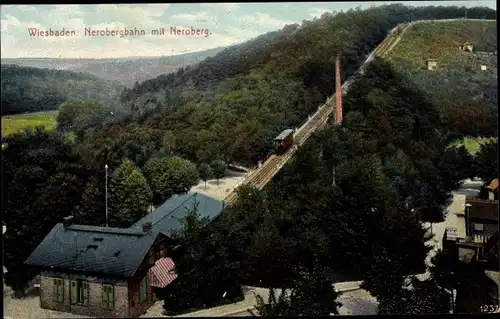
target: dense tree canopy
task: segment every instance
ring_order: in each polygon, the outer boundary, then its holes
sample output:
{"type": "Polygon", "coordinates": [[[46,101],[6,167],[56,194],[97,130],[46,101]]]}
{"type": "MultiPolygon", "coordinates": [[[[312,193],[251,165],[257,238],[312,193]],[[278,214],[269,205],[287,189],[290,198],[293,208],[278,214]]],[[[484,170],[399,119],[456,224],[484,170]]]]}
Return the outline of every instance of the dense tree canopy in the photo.
{"type": "MultiPolygon", "coordinates": [[[[105,137],[120,135],[126,136],[135,130],[135,123],[140,122],[144,131],[161,130],[158,134],[149,135],[143,144],[159,149],[163,143],[155,139],[169,131],[176,133],[175,144],[168,143],[169,150],[199,164],[203,162],[209,163],[221,155],[228,161],[246,165],[254,165],[269,153],[274,137],[285,128],[299,126],[333,91],[335,79],[334,57],[336,52],[342,51],[342,74],[343,80],[352,75],[372,49],[386,37],[388,31],[399,23],[422,19],[462,18],[465,8],[453,7],[426,7],[412,8],[396,4],[361,10],[352,10],[335,14],[327,13],[315,20],[286,26],[281,30],[268,33],[241,45],[230,47],[192,67],[181,68],[177,72],[160,76],[136,85],[122,94],[123,109],[132,110],[130,116],[89,135],[87,141],[95,152],[113,147],[118,153],[130,148],[124,143],[115,143],[105,137]]],[[[475,108],[475,130],[483,119],[491,118],[490,110],[482,109],[470,99],[465,101],[475,108]]],[[[467,9],[469,17],[495,19],[495,11],[486,8],[467,9]]],[[[440,117],[454,116],[462,112],[443,112],[435,109],[436,116],[428,119],[434,121],[440,117]]],[[[369,98],[374,102],[385,98],[384,93],[374,91],[369,98]]],[[[446,125],[450,128],[457,122],[450,118],[446,125]]],[[[406,118],[402,117],[400,125],[405,125],[406,118]]],[[[488,38],[485,43],[497,43],[488,38]]],[[[463,79],[459,73],[454,79],[463,79]]]]}
{"type": "Polygon", "coordinates": [[[93,168],[81,164],[78,157],[72,152],[72,145],[65,141],[64,136],[37,130],[30,130],[25,132],[11,135],[3,140],[4,146],[2,150],[2,196],[3,220],[8,225],[9,231],[4,236],[4,250],[5,264],[9,272],[6,280],[9,285],[13,283],[23,285],[23,281],[29,279],[30,273],[26,272],[21,265],[56,223],[62,221],[63,217],[74,215],[78,223],[98,225],[104,221],[104,215],[100,209],[95,196],[101,192],[105,183],[98,183],[105,178],[103,173],[101,178],[93,168]]]}
{"type": "Polygon", "coordinates": [[[476,155],[474,159],[474,176],[480,177],[485,183],[489,183],[494,179],[499,177],[498,166],[498,141],[493,142],[481,145],[479,152],[476,155]]]}
{"type": "Polygon", "coordinates": [[[110,208],[110,224],[115,227],[128,227],[148,213],[148,209],[152,203],[153,195],[146,179],[138,168],[129,159],[125,159],[120,166],[115,169],[112,173],[112,177],[110,181],[110,198],[109,202],[110,208]]]}
{"type": "Polygon", "coordinates": [[[299,277],[294,284],[294,286],[290,291],[282,290],[278,299],[276,298],[274,289],[270,288],[268,301],[266,304],[260,295],[256,296],[257,302],[256,309],[260,316],[329,316],[333,314],[339,314],[338,309],[341,305],[337,300],[339,294],[335,290],[333,286],[329,281],[323,269],[317,267],[310,270],[302,270],[299,277]]]}

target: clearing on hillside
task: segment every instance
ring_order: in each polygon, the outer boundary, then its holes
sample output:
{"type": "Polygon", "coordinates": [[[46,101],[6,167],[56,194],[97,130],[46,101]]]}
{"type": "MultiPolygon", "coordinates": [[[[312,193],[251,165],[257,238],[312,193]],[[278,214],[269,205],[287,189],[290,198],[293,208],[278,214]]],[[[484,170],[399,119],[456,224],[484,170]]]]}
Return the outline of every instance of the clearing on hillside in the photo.
{"type": "Polygon", "coordinates": [[[440,115],[444,123],[465,135],[478,136],[496,136],[498,129],[496,117],[498,116],[497,105],[498,98],[497,69],[497,39],[496,20],[463,20],[431,21],[419,21],[410,25],[399,42],[385,58],[393,65],[395,69],[422,91],[427,93],[433,103],[440,108],[440,115]],[[434,70],[429,70],[430,65],[434,70]]]}
{"type": "Polygon", "coordinates": [[[486,144],[495,141],[495,138],[489,138],[480,137],[476,138],[465,138],[461,140],[459,140],[452,144],[452,146],[459,147],[463,145],[471,155],[475,155],[479,150],[482,144],[486,144]]]}
{"type": "Polygon", "coordinates": [[[38,127],[36,126],[43,127],[47,130],[51,130],[55,127],[56,123],[56,118],[59,111],[49,111],[45,112],[41,112],[20,114],[5,116],[2,117],[2,137],[5,137],[9,135],[20,131],[24,129],[38,127]]]}

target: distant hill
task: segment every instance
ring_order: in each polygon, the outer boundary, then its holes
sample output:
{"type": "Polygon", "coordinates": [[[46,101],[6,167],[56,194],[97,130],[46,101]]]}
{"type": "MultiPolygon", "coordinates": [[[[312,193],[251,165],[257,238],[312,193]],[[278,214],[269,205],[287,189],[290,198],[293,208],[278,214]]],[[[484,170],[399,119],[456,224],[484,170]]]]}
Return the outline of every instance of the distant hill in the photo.
{"type": "Polygon", "coordinates": [[[118,81],[123,84],[131,87],[136,81],[141,82],[158,76],[165,73],[170,73],[175,71],[179,68],[195,64],[222,51],[225,48],[216,48],[199,52],[189,53],[172,56],[107,59],[68,59],[46,58],[27,58],[1,59],[1,64],[14,64],[22,66],[63,70],[88,73],[107,80],[118,81]]]}
{"type": "Polygon", "coordinates": [[[100,102],[107,107],[115,109],[119,107],[119,99],[120,93],[124,91],[124,86],[118,82],[104,80],[92,75],[68,71],[44,69],[29,67],[22,67],[15,65],[1,65],[1,107],[2,115],[26,113],[56,110],[63,103],[70,100],[95,100],[100,102]]]}
{"type": "Polygon", "coordinates": [[[489,136],[496,135],[498,111],[497,107],[498,95],[498,62],[495,53],[497,49],[497,33],[496,20],[468,20],[463,19],[452,21],[429,21],[417,23],[410,26],[402,36],[400,42],[396,45],[387,58],[391,63],[420,89],[428,94],[435,104],[441,108],[441,116],[444,122],[464,135],[481,136],[489,136]],[[437,64],[436,69],[431,71],[426,68],[428,59],[434,60],[437,64]],[[473,45],[473,52],[463,50],[459,47],[467,42],[473,45]]]}

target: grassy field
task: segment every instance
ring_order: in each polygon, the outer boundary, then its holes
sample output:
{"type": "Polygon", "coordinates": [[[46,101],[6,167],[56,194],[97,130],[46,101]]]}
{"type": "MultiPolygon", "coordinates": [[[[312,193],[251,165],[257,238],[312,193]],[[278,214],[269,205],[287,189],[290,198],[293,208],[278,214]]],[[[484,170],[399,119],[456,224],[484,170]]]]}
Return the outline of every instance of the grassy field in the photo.
{"type": "MultiPolygon", "coordinates": [[[[456,96],[461,99],[464,95],[473,97],[485,95],[491,95],[490,91],[497,92],[497,59],[495,55],[485,56],[459,50],[458,46],[470,41],[478,51],[486,51],[491,52],[497,48],[497,39],[496,22],[488,20],[480,21],[469,21],[441,22],[432,22],[418,23],[410,26],[403,35],[401,40],[394,48],[386,58],[398,69],[406,73],[426,91],[430,92],[434,95],[456,96]],[[430,58],[437,62],[437,71],[427,71],[426,61],[430,58]],[[481,70],[481,66],[486,66],[488,70],[481,70]],[[441,94],[445,92],[450,94],[441,94]]],[[[489,99],[496,101],[496,96],[489,99]]]]}
{"type": "Polygon", "coordinates": [[[437,22],[428,22],[418,23],[411,25],[397,45],[390,54],[391,58],[423,63],[425,59],[432,58],[445,65],[449,62],[470,63],[475,64],[477,57],[466,52],[460,51],[458,47],[466,42],[471,42],[478,51],[491,51],[497,49],[497,41],[496,20],[490,20],[476,21],[465,20],[461,21],[437,22]]]}
{"type": "Polygon", "coordinates": [[[37,127],[38,126],[43,126],[47,130],[51,130],[55,127],[56,123],[56,119],[58,111],[48,111],[46,112],[42,112],[23,114],[11,115],[2,117],[2,137],[5,137],[9,135],[20,131],[24,129],[37,127]]]}
{"type": "Polygon", "coordinates": [[[456,142],[451,146],[459,147],[463,145],[464,145],[471,155],[475,155],[479,150],[481,145],[495,140],[495,138],[490,138],[482,137],[480,138],[465,138],[462,140],[456,142]]]}

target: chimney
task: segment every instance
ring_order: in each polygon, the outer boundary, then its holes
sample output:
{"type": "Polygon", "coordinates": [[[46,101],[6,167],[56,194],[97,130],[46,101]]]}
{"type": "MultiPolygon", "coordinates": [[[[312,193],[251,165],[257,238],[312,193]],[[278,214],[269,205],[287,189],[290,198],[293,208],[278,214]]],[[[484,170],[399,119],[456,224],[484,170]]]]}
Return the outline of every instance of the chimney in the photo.
{"type": "Polygon", "coordinates": [[[336,58],[336,77],[335,81],[336,87],[336,110],[335,123],[336,125],[340,125],[342,121],[342,93],[341,84],[340,63],[340,54],[338,54],[336,58]]]}
{"type": "Polygon", "coordinates": [[[66,216],[68,217],[64,217],[63,222],[64,229],[65,228],[67,228],[73,224],[73,216],[66,216]]]}
{"type": "Polygon", "coordinates": [[[151,222],[147,222],[143,224],[142,227],[144,233],[149,233],[151,231],[152,227],[152,223],[151,222]]]}

